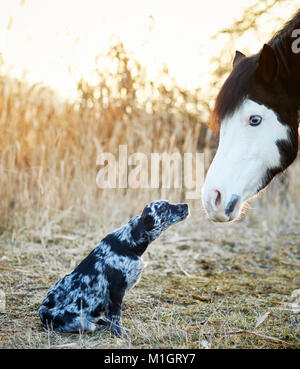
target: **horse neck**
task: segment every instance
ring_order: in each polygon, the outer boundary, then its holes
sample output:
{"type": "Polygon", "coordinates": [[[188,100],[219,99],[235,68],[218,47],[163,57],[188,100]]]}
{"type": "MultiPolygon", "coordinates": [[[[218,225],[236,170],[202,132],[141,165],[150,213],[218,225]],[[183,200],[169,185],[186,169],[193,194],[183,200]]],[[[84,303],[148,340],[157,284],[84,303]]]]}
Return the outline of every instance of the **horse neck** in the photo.
{"type": "MultiPolygon", "coordinates": [[[[284,87],[289,94],[292,94],[292,96],[300,99],[300,58],[300,53],[295,53],[291,50],[287,49],[285,53],[285,60],[285,64],[282,63],[281,67],[281,71],[280,73],[284,87]]],[[[284,57],[282,54],[281,58],[284,57]]],[[[300,101],[299,99],[299,105],[300,101]]]]}
{"type": "Polygon", "coordinates": [[[295,37],[292,36],[293,31],[300,29],[300,10],[293,19],[287,24],[285,28],[274,37],[269,43],[275,50],[279,61],[279,75],[283,86],[291,97],[292,98],[299,102],[298,109],[300,106],[300,47],[299,49],[300,44],[295,37]]]}

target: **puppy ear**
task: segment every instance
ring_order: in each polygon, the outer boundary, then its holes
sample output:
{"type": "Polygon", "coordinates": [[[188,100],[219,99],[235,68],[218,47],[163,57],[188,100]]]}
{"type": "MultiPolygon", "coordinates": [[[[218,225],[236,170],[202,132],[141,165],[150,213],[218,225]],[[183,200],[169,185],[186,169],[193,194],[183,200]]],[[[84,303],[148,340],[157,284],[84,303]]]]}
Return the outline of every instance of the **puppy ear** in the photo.
{"type": "Polygon", "coordinates": [[[244,54],[237,50],[236,51],[235,56],[233,62],[233,67],[239,62],[246,57],[244,54]]]}
{"type": "Polygon", "coordinates": [[[153,216],[149,215],[146,215],[143,220],[145,227],[146,231],[151,231],[149,230],[153,229],[153,227],[155,222],[153,216]]]}
{"type": "Polygon", "coordinates": [[[131,235],[135,241],[139,241],[139,240],[143,239],[143,238],[145,231],[145,226],[143,222],[139,222],[139,223],[135,225],[131,231],[131,235]]]}

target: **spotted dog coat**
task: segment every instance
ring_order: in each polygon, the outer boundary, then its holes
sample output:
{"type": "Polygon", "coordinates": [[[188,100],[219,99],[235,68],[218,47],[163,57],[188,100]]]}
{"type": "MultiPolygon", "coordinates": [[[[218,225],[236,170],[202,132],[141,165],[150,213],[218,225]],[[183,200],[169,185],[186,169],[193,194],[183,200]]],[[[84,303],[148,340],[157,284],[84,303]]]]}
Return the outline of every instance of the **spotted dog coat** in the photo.
{"type": "Polygon", "coordinates": [[[165,229],[187,217],[189,207],[185,204],[172,205],[165,201],[156,201],[146,206],[141,215],[134,217],[125,225],[105,237],[99,244],[71,273],[66,275],[49,290],[39,309],[39,315],[44,327],[63,332],[95,331],[104,325],[109,326],[112,332],[118,337],[122,332],[121,321],[121,306],[124,295],[129,290],[137,283],[140,278],[144,265],[141,257],[149,244],[157,238],[165,229]]]}

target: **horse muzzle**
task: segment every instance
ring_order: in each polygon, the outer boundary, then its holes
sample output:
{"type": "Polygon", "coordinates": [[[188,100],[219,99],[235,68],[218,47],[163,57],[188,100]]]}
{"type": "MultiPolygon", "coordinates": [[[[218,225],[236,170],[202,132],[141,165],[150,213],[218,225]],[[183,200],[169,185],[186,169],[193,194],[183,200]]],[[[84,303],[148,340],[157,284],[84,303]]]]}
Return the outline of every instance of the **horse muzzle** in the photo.
{"type": "Polygon", "coordinates": [[[231,221],[237,218],[240,212],[241,202],[241,196],[234,194],[231,195],[228,201],[228,196],[227,196],[219,190],[213,189],[214,190],[204,191],[202,199],[204,207],[210,219],[217,222],[226,222],[231,221]]]}

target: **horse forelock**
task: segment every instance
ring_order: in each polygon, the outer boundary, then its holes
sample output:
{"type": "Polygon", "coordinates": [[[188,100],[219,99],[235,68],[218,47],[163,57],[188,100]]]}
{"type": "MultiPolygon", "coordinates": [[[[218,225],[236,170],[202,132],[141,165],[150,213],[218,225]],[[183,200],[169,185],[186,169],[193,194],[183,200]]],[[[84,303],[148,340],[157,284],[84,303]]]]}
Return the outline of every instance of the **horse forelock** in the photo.
{"type": "Polygon", "coordinates": [[[235,66],[223,85],[217,97],[210,121],[210,128],[215,132],[213,133],[218,134],[222,120],[226,117],[232,115],[239,107],[242,103],[250,94],[255,80],[255,74],[258,62],[258,55],[244,58],[235,66]]]}

